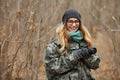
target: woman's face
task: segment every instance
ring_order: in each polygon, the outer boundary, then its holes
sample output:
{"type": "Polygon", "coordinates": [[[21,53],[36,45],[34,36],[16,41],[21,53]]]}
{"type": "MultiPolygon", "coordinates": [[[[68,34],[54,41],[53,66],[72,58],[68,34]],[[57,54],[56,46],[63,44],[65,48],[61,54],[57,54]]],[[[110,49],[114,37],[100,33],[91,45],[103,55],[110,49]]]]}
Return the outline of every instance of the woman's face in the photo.
{"type": "Polygon", "coordinates": [[[74,18],[69,18],[67,22],[67,30],[69,31],[76,32],[78,29],[80,25],[80,23],[78,19],[74,18]]]}

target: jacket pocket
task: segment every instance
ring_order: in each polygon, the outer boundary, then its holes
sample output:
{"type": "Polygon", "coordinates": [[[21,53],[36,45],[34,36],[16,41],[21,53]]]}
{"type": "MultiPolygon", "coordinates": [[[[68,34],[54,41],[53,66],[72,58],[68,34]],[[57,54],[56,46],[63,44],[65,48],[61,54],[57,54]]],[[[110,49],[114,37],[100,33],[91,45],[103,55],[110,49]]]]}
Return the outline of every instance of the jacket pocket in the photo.
{"type": "Polygon", "coordinates": [[[63,75],[58,79],[60,80],[79,80],[78,77],[78,71],[72,71],[68,73],[64,75],[63,75]]]}
{"type": "Polygon", "coordinates": [[[71,79],[69,80],[79,80],[78,77],[78,72],[75,72],[71,74],[69,78],[71,79]]]}

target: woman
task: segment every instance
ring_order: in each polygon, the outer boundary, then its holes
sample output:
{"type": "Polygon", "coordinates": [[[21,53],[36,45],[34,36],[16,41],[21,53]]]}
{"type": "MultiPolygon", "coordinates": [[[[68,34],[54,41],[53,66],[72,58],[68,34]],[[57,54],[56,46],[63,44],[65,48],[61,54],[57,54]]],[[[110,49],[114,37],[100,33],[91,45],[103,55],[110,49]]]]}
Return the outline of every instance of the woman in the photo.
{"type": "Polygon", "coordinates": [[[46,67],[45,65],[46,71],[46,72],[48,80],[95,80],[95,79],[91,73],[91,69],[95,70],[96,69],[99,67],[100,59],[97,53],[95,52],[97,51],[95,47],[92,47],[92,43],[90,37],[90,35],[86,28],[81,24],[81,17],[79,13],[74,9],[69,9],[67,10],[66,10],[62,18],[62,22],[63,24],[59,27],[58,27],[57,31],[57,35],[51,41],[47,46],[46,50],[45,61],[46,67]]]}

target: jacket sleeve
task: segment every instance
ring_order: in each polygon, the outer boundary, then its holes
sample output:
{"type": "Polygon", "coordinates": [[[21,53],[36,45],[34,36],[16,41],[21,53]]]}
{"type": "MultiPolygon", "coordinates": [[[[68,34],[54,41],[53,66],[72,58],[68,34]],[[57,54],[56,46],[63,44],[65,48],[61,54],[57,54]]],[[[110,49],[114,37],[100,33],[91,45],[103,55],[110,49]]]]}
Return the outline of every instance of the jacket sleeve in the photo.
{"type": "Polygon", "coordinates": [[[98,68],[99,68],[100,58],[98,54],[92,54],[90,58],[89,56],[89,58],[84,60],[86,64],[89,69],[94,69],[94,70],[98,68]]]}
{"type": "Polygon", "coordinates": [[[45,59],[46,69],[50,72],[52,72],[56,74],[61,74],[69,71],[73,68],[73,64],[70,62],[74,60],[73,54],[67,55],[69,56],[64,56],[59,53],[58,52],[58,47],[53,43],[51,43],[47,46],[46,51],[45,59]]]}

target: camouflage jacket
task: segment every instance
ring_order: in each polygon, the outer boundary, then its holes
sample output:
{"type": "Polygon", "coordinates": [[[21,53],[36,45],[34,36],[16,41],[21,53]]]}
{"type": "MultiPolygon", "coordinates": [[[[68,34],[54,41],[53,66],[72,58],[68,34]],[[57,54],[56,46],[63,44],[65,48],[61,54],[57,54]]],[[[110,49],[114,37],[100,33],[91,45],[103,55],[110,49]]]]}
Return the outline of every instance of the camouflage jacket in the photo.
{"type": "Polygon", "coordinates": [[[91,73],[90,69],[97,69],[99,67],[100,59],[100,58],[97,53],[92,55],[88,59],[82,60],[84,59],[76,60],[75,61],[73,54],[75,50],[81,48],[81,46],[86,45],[85,41],[84,40],[79,43],[73,42],[72,41],[69,45],[69,51],[67,56],[61,55],[60,51],[59,53],[60,44],[57,39],[56,36],[47,46],[46,50],[46,54],[44,60],[45,58],[45,62],[46,66],[45,64],[47,79],[50,80],[95,80],[95,79],[91,73]]]}

